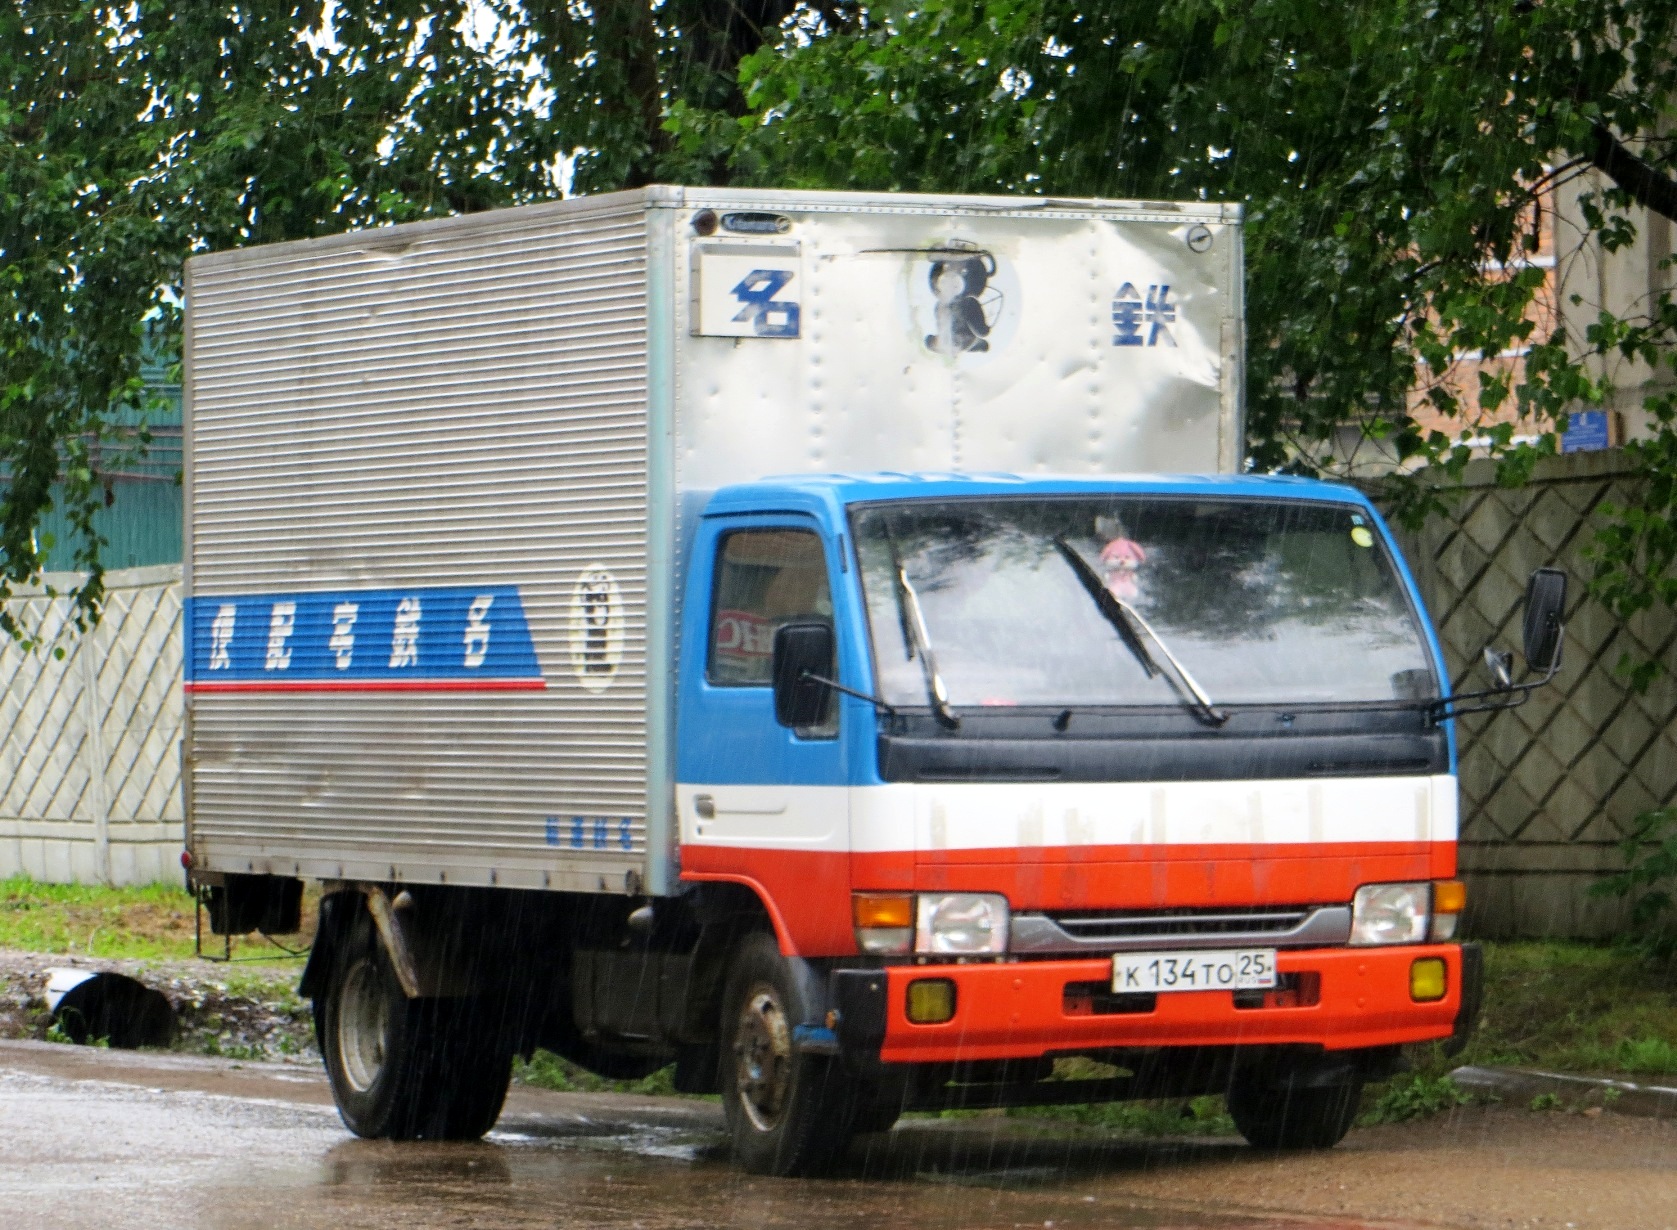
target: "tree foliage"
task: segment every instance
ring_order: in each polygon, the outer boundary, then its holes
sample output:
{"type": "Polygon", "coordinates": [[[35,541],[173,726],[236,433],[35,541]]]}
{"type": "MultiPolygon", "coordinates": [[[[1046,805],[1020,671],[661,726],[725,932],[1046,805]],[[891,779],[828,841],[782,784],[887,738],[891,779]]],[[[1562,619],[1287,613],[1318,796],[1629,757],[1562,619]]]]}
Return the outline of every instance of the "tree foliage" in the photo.
{"type": "MultiPolygon", "coordinates": [[[[1665,0],[1376,0],[1330,8],[1299,0],[1187,0],[1171,5],[1092,5],[1071,0],[922,0],[809,8],[741,66],[752,112],[737,119],[674,102],[669,123],[682,153],[756,183],[1239,201],[1247,206],[1248,434],[1254,467],[1343,474],[1372,453],[1412,469],[1428,463],[1456,472],[1480,448],[1500,455],[1504,482],[1520,482],[1573,412],[1604,400],[1601,356],[1616,351],[1669,371],[1676,320],[1667,294],[1629,319],[1606,315],[1572,336],[1544,321],[1545,272],[1536,266],[1555,186],[1593,170],[1605,177],[1582,201],[1590,239],[1613,251],[1634,239],[1632,205],[1677,218],[1677,149],[1669,122],[1677,79],[1677,5],[1665,0]],[[1519,362],[1462,363],[1516,352],[1519,362]]],[[[1635,450],[1651,478],[1648,500],[1603,533],[1598,591],[1621,615],[1677,595],[1672,574],[1677,446],[1669,398],[1650,401],[1657,436],[1635,450]]],[[[1390,480],[1387,495],[1411,521],[1435,507],[1434,486],[1390,480]]]]}
{"type": "MultiPolygon", "coordinates": [[[[1249,448],[1257,468],[1335,473],[1377,448],[1388,461],[1458,467],[1488,442],[1515,482],[1554,439],[1516,445],[1516,421],[1551,428],[1609,394],[1594,356],[1623,353],[1669,372],[1677,314],[1666,296],[1636,317],[1601,316],[1581,337],[1553,331],[1535,306],[1545,280],[1529,262],[1543,241],[1548,190],[1593,168],[1607,186],[1583,202],[1592,237],[1611,249],[1633,237],[1632,203],[1677,219],[1673,103],[1677,0],[1360,0],[1349,7],[1290,0],[1184,0],[1168,5],[999,0],[225,0],[13,0],[0,22],[0,464],[10,476],[0,507],[1,588],[33,576],[43,559],[31,534],[49,497],[68,504],[89,608],[98,600],[97,448],[109,444],[112,407],[138,407],[141,346],[178,340],[180,267],[186,254],[666,179],[699,182],[1243,201],[1248,210],[1249,448]],[[1521,360],[1464,367],[1459,357],[1512,352],[1521,360]]],[[[1637,453],[1656,482],[1602,539],[1600,593],[1622,613],[1676,599],[1677,407],[1656,388],[1651,409],[1660,431],[1637,453]]],[[[1428,487],[1408,484],[1391,493],[1411,516],[1426,511],[1428,487]]]]}
{"type": "Polygon", "coordinates": [[[790,8],[779,0],[668,0],[657,10],[635,0],[600,0],[591,7],[544,0],[95,0],[16,0],[0,9],[0,413],[0,630],[20,633],[3,603],[13,586],[38,574],[46,554],[34,531],[49,500],[61,503],[76,536],[73,558],[90,576],[77,593],[83,616],[95,613],[102,589],[94,511],[105,499],[97,462],[115,446],[115,412],[145,410],[139,367],[146,346],[177,354],[182,321],[181,270],[188,254],[556,197],[569,178],[582,191],[649,181],[669,140],[662,126],[664,99],[675,93],[720,115],[744,112],[734,66],[790,8]]]}

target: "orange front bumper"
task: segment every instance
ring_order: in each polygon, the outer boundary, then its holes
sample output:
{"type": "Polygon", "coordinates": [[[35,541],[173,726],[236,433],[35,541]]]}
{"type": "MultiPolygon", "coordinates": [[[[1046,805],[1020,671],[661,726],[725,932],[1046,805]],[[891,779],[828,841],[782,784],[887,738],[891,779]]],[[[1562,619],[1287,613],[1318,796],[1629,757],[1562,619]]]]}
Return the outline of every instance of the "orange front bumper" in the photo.
{"type": "Polygon", "coordinates": [[[1318,1000],[1309,1005],[1237,1008],[1231,991],[1159,993],[1151,1011],[1104,1014],[1068,1009],[1066,985],[1110,981],[1112,964],[1104,958],[974,965],[889,966],[885,1034],[878,1058],[887,1062],[914,1063],[1037,1057],[1047,1053],[1120,1048],[1301,1044],[1343,1050],[1443,1039],[1452,1033],[1462,1000],[1462,965],[1459,945],[1450,944],[1367,949],[1282,950],[1276,959],[1279,974],[1315,974],[1321,980],[1318,1000]],[[956,983],[956,1011],[950,1021],[933,1025],[910,1023],[906,1010],[907,984],[925,978],[946,978],[956,983]],[[1442,1000],[1417,1004],[1410,996],[1410,967],[1416,960],[1432,957],[1446,960],[1449,991],[1442,1000]]]}

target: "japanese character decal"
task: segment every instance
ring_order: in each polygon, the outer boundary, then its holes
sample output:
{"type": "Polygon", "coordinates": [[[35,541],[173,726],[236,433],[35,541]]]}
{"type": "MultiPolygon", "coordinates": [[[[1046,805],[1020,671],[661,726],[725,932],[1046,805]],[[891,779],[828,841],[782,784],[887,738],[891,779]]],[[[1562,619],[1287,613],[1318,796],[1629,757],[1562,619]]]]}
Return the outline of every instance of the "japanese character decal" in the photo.
{"type": "Polygon", "coordinates": [[[283,671],[289,668],[291,660],[291,650],[287,642],[295,626],[296,602],[278,602],[271,605],[270,622],[264,669],[271,671],[283,671]]]}
{"type": "Polygon", "coordinates": [[[1177,346],[1170,329],[1177,319],[1177,306],[1169,300],[1170,284],[1150,284],[1144,299],[1133,283],[1125,282],[1114,296],[1111,313],[1115,334],[1113,342],[1114,346],[1177,346]]]}
{"type": "Polygon", "coordinates": [[[210,626],[211,642],[208,663],[208,670],[225,670],[230,668],[230,658],[229,649],[234,635],[237,609],[235,604],[220,604],[210,626]]]}
{"type": "Polygon", "coordinates": [[[328,648],[333,656],[336,669],[347,670],[352,664],[355,638],[353,630],[359,614],[359,603],[343,602],[333,605],[331,614],[333,630],[328,642],[328,648]]]}
{"type": "Polygon", "coordinates": [[[394,620],[389,668],[396,669],[417,665],[418,651],[422,609],[419,597],[404,597],[398,603],[394,620]]]}
{"type": "Polygon", "coordinates": [[[795,338],[800,335],[800,304],[776,297],[794,278],[793,271],[778,269],[754,269],[730,290],[733,297],[744,305],[732,318],[732,322],[749,324],[755,336],[795,338]]]}
{"type": "Polygon", "coordinates": [[[475,669],[481,666],[487,656],[490,638],[490,626],[487,621],[488,613],[494,601],[493,595],[482,595],[475,598],[468,610],[467,621],[463,639],[465,649],[463,664],[467,669],[475,669]]]}

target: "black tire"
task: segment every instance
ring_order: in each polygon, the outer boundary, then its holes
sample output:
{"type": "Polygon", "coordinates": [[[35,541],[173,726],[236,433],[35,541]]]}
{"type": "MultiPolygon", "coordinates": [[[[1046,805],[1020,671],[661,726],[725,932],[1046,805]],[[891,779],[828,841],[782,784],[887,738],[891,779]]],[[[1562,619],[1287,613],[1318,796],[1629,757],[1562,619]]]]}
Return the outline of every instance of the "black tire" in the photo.
{"type": "Polygon", "coordinates": [[[902,1113],[900,1105],[897,1101],[866,1100],[859,1103],[854,1112],[852,1119],[853,1131],[858,1134],[882,1133],[888,1131],[896,1124],[902,1113]]]}
{"type": "Polygon", "coordinates": [[[749,1173],[777,1176],[801,1175],[820,1171],[842,1155],[853,1134],[859,1092],[856,1082],[831,1058],[798,1054],[792,1046],[791,1028],[805,1016],[790,969],[772,936],[760,932],[744,939],[734,959],[724,988],[719,1082],[734,1161],[749,1173]]]}
{"type": "Polygon", "coordinates": [[[325,990],[315,1002],[317,1033],[334,1098],[344,1125],[360,1137],[400,1140],[467,1140],[481,1138],[498,1118],[510,1080],[512,1051],[481,1018],[482,1003],[474,999],[407,999],[368,919],[353,927],[335,958],[325,990]]]}
{"type": "Polygon", "coordinates": [[[1350,1130],[1358,1111],[1363,1084],[1362,1080],[1320,1087],[1303,1087],[1289,1083],[1237,1078],[1227,1097],[1228,1110],[1242,1136],[1254,1147],[1273,1150],[1292,1149],[1326,1149],[1337,1145],[1350,1130]]]}

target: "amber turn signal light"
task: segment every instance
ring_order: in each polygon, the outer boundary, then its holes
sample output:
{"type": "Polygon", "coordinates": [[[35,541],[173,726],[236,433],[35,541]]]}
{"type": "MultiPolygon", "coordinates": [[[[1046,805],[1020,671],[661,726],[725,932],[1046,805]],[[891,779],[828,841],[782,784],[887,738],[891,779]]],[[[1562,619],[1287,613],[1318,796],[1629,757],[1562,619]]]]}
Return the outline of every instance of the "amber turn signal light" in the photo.
{"type": "Polygon", "coordinates": [[[1457,880],[1434,882],[1433,911],[1437,913],[1459,913],[1465,908],[1466,898],[1465,884],[1457,880]]]}
{"type": "Polygon", "coordinates": [[[908,953],[912,948],[915,904],[913,896],[908,894],[854,893],[853,898],[853,920],[858,948],[863,953],[883,955],[908,953]]]}
{"type": "Polygon", "coordinates": [[[894,928],[906,928],[914,926],[914,899],[910,895],[858,893],[853,896],[853,913],[854,925],[859,929],[894,928]]]}
{"type": "Polygon", "coordinates": [[[1454,939],[1458,932],[1461,912],[1466,904],[1466,885],[1460,881],[1434,881],[1431,920],[1428,938],[1431,942],[1446,942],[1454,939]]]}

